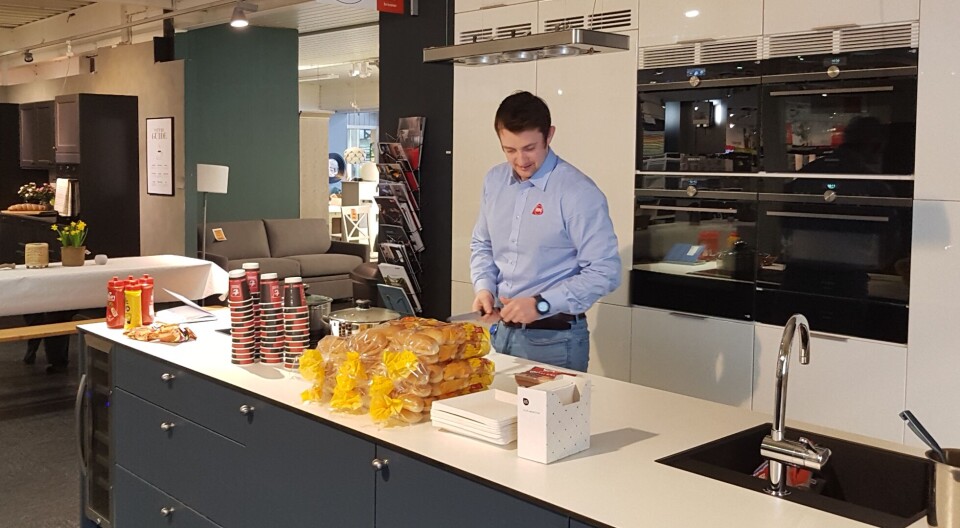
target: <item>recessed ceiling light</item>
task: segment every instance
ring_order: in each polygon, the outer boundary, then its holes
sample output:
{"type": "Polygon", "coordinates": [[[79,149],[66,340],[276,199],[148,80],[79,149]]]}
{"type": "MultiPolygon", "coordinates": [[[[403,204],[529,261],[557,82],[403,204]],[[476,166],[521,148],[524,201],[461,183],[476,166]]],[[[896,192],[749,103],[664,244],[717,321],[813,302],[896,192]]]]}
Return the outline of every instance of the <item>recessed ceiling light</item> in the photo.
{"type": "Polygon", "coordinates": [[[684,15],[688,18],[692,18],[696,17],[700,14],[699,10],[693,9],[694,10],[689,10],[684,13],[684,15]]]}

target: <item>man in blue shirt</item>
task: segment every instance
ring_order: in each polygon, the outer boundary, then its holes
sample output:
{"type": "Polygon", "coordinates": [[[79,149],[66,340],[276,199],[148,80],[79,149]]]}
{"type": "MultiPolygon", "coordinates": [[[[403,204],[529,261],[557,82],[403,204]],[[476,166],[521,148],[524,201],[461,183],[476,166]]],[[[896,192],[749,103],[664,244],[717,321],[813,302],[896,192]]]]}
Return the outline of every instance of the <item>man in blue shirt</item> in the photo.
{"type": "Polygon", "coordinates": [[[555,131],[548,108],[542,99],[528,92],[518,92],[503,100],[496,114],[495,127],[507,162],[493,167],[485,177],[480,211],[471,242],[471,273],[475,294],[473,308],[501,320],[493,336],[493,346],[497,351],[557,366],[586,371],[589,357],[589,334],[584,314],[597,300],[620,286],[620,265],[617,243],[605,196],[591,179],[556,155],[549,147],[555,131]]]}

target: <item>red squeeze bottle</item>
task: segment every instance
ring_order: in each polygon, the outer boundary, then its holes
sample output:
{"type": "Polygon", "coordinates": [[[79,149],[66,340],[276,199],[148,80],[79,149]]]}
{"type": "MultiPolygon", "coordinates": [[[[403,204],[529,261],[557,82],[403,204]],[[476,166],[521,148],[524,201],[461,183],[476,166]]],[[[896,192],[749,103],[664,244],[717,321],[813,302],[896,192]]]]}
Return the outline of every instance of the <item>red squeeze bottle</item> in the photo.
{"type": "Polygon", "coordinates": [[[124,293],[125,281],[121,280],[114,276],[108,283],[108,294],[106,310],[106,321],[108,328],[122,328],[124,325],[124,310],[125,306],[124,293]]]}
{"type": "Polygon", "coordinates": [[[147,274],[143,274],[143,278],[139,279],[142,289],[141,309],[143,325],[149,325],[153,323],[155,314],[154,301],[154,279],[147,274]]]}

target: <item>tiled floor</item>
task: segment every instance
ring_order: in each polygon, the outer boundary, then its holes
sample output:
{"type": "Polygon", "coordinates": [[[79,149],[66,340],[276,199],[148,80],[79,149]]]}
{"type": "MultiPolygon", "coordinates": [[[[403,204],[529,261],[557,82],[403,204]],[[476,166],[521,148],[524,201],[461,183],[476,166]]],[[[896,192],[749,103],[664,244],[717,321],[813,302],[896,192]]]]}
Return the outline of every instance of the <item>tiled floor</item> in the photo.
{"type": "MultiPolygon", "coordinates": [[[[15,528],[55,528],[79,526],[79,478],[72,401],[77,386],[73,375],[48,375],[44,373],[45,357],[41,349],[35,365],[28,366],[21,363],[25,344],[21,343],[0,343],[0,526],[15,528]]],[[[71,362],[74,361],[76,343],[71,343],[71,362]]]]}

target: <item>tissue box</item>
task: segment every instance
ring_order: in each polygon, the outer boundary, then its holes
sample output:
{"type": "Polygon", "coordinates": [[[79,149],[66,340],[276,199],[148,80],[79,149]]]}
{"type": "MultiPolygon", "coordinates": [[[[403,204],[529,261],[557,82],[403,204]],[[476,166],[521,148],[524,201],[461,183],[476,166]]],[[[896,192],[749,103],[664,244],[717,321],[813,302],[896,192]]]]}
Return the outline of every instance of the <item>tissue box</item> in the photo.
{"type": "Polygon", "coordinates": [[[518,456],[542,463],[549,463],[579,452],[588,449],[590,445],[590,381],[581,377],[559,376],[556,380],[531,387],[519,387],[517,395],[518,415],[517,421],[518,435],[518,456]]]}

